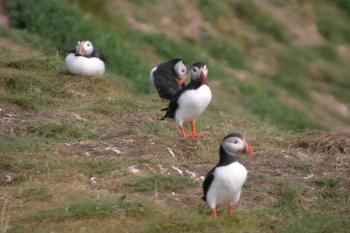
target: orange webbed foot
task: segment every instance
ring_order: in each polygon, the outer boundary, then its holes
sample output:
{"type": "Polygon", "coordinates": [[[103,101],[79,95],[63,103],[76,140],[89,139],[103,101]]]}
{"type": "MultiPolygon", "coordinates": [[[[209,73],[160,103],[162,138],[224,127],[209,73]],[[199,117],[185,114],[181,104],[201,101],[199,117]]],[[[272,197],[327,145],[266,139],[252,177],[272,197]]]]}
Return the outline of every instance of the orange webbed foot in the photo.
{"type": "Polygon", "coordinates": [[[213,218],[217,218],[217,213],[216,208],[212,208],[211,211],[211,215],[212,213],[213,218]]]}

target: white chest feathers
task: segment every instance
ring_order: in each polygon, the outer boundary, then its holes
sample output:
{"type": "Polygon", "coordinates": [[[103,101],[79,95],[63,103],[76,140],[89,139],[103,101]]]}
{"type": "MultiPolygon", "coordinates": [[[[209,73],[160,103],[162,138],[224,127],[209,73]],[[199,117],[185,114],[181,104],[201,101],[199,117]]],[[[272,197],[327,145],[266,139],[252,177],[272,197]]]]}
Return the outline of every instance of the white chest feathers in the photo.
{"type": "Polygon", "coordinates": [[[178,125],[182,125],[184,122],[188,121],[195,120],[202,114],[209,104],[211,100],[212,96],[211,90],[210,89],[208,85],[201,85],[200,87],[195,90],[188,90],[184,92],[181,96],[178,101],[178,108],[176,112],[175,119],[178,125]]]}
{"type": "Polygon", "coordinates": [[[233,204],[237,204],[240,198],[241,189],[246,180],[247,176],[247,170],[243,165],[238,162],[234,162],[234,163],[224,166],[217,167],[214,172],[214,178],[211,184],[207,194],[207,202],[210,208],[215,208],[219,205],[223,205],[232,203],[233,204]]]}
{"type": "Polygon", "coordinates": [[[105,71],[105,63],[101,60],[99,58],[93,57],[89,58],[81,56],[75,56],[75,54],[74,53],[70,53],[65,59],[68,70],[73,74],[91,76],[102,75],[105,71]]]}

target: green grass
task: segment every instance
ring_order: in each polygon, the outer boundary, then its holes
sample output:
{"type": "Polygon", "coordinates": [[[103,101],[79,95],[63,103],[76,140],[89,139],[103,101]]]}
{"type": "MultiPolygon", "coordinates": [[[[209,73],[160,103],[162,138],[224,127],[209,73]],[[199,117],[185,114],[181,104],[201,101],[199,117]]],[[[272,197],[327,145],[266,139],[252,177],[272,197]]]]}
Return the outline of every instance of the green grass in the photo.
{"type": "Polygon", "coordinates": [[[299,185],[299,186],[296,184],[290,183],[288,184],[284,184],[280,186],[278,191],[280,196],[280,200],[276,203],[276,208],[280,208],[284,211],[298,211],[303,209],[304,208],[303,204],[303,195],[306,191],[307,189],[306,188],[299,185]]]}
{"type": "Polygon", "coordinates": [[[229,2],[224,0],[215,3],[209,0],[197,0],[197,6],[202,14],[206,20],[214,24],[215,25],[220,17],[224,17],[226,18],[231,16],[232,14],[231,10],[229,6],[229,2]]]}
{"type": "Polygon", "coordinates": [[[73,165],[78,166],[81,171],[85,174],[90,177],[95,176],[101,176],[110,174],[115,171],[118,171],[118,174],[123,174],[128,166],[131,165],[132,161],[128,159],[117,157],[118,158],[113,158],[109,157],[105,158],[96,157],[96,158],[83,159],[83,160],[79,159],[73,162],[73,165]]]}
{"type": "MultiPolygon", "coordinates": [[[[197,6],[204,18],[204,24],[201,24],[202,36],[199,41],[189,41],[176,34],[140,31],[128,24],[127,18],[132,11],[136,19],[144,23],[151,23],[152,4],[157,4],[157,11],[170,6],[163,1],[153,0],[147,3],[135,0],[118,5],[111,1],[51,0],[7,0],[8,11],[18,29],[0,29],[0,106],[5,111],[0,112],[1,130],[7,130],[0,133],[0,174],[4,177],[9,174],[14,180],[8,184],[1,177],[0,192],[4,205],[1,216],[1,230],[5,230],[8,218],[8,232],[201,232],[287,232],[347,232],[349,228],[349,191],[346,185],[346,164],[337,163],[337,169],[325,177],[328,168],[319,166],[319,157],[306,151],[302,152],[307,158],[302,160],[284,157],[284,148],[289,136],[300,130],[319,127],[320,120],[309,120],[308,114],[295,109],[280,100],[280,93],[285,93],[300,101],[304,109],[315,103],[308,95],[310,89],[332,94],[347,103],[348,99],[348,65],[339,54],[338,40],[347,45],[346,32],[333,35],[336,39],[327,39],[320,45],[299,44],[283,27],[281,23],[256,5],[257,1],[197,1],[197,6]],[[207,62],[209,67],[209,83],[213,92],[213,101],[198,123],[199,130],[209,134],[205,140],[180,140],[173,123],[157,121],[164,103],[154,100],[155,96],[134,95],[130,90],[146,93],[150,87],[148,77],[148,61],[160,61],[178,56],[182,57],[190,64],[196,61],[207,62]],[[173,165],[204,175],[217,161],[218,144],[223,135],[231,131],[239,131],[246,135],[257,151],[253,161],[242,158],[242,162],[249,170],[248,180],[243,189],[241,202],[232,216],[226,216],[226,208],[219,208],[219,219],[213,219],[201,200],[201,183],[186,176],[159,174],[159,164],[168,169],[173,165]],[[66,75],[62,51],[69,51],[81,35],[87,36],[108,55],[108,74],[96,79],[85,77],[66,75]],[[260,46],[267,46],[268,54],[277,61],[267,73],[256,72],[254,55],[260,52],[260,46]],[[308,73],[311,62],[319,65],[324,73],[322,81],[314,80],[308,73]],[[116,146],[122,153],[103,152],[104,146],[116,146]],[[133,164],[142,171],[136,175],[127,170],[133,164]],[[7,111],[15,114],[15,121],[5,121],[7,111]],[[226,32],[219,26],[226,23],[235,27],[226,32]],[[177,156],[176,160],[169,155],[167,147],[172,148],[177,156]],[[311,171],[316,176],[309,180],[303,179],[304,174],[309,175],[311,171]],[[287,167],[280,177],[279,164],[287,167]],[[98,153],[93,153],[94,147],[103,149],[98,153]],[[86,144],[73,143],[87,139],[86,144]],[[73,114],[81,116],[84,120],[76,119],[73,114]],[[96,182],[91,182],[90,177],[97,177],[96,182]]],[[[335,6],[331,14],[319,7],[329,6],[308,1],[316,10],[316,21],[323,17],[327,22],[339,11],[335,6]]],[[[176,23],[187,9],[179,1],[168,16],[176,23]]],[[[340,28],[326,30],[345,30],[346,14],[340,14],[339,18],[328,24],[340,28]]],[[[289,1],[274,0],[273,4],[288,8],[289,1]]],[[[299,17],[305,16],[300,4],[294,6],[299,17]]],[[[292,147],[287,152],[298,153],[292,147]]]]}
{"type": "Polygon", "coordinates": [[[288,225],[289,226],[279,227],[281,232],[290,233],[296,233],[300,232],[315,233],[322,232],[327,233],[331,233],[335,232],[344,233],[348,232],[348,226],[350,222],[348,216],[331,213],[326,213],[310,211],[296,218],[294,222],[288,225]]]}
{"type": "Polygon", "coordinates": [[[313,180],[313,184],[314,183],[319,186],[327,188],[334,189],[338,187],[340,182],[341,182],[341,178],[339,177],[323,177],[325,178],[320,178],[313,180]]]}
{"type": "Polygon", "coordinates": [[[136,177],[134,178],[129,182],[124,185],[133,191],[144,192],[155,192],[153,191],[162,192],[168,192],[177,191],[188,188],[193,187],[197,185],[197,182],[187,177],[183,177],[171,175],[162,175],[158,174],[156,175],[152,175],[144,177],[136,177]]]}
{"type": "Polygon", "coordinates": [[[73,139],[79,140],[90,139],[96,137],[97,133],[97,128],[89,124],[74,122],[64,120],[62,121],[52,121],[37,123],[31,126],[28,130],[30,134],[36,135],[43,138],[50,139],[57,141],[65,141],[73,139]]]}
{"type": "Polygon", "coordinates": [[[291,41],[291,35],[285,30],[281,24],[275,20],[269,15],[261,10],[255,3],[254,0],[246,0],[244,1],[240,1],[232,5],[233,9],[235,10],[239,17],[254,25],[256,29],[261,31],[273,37],[277,41],[286,43],[291,41]]]}
{"type": "Polygon", "coordinates": [[[232,67],[242,69],[246,69],[248,65],[247,66],[247,61],[238,47],[236,47],[230,43],[227,42],[213,37],[207,33],[204,33],[203,38],[203,44],[202,46],[208,51],[211,56],[219,61],[223,64],[232,67]]]}
{"type": "Polygon", "coordinates": [[[117,216],[134,216],[132,217],[142,216],[147,209],[147,205],[143,202],[139,200],[130,199],[125,197],[126,196],[116,199],[106,199],[108,198],[82,200],[65,204],[56,208],[44,209],[28,214],[24,216],[24,220],[29,221],[41,221],[45,220],[62,221],[66,219],[76,219],[97,217],[102,218],[110,214],[117,216]]]}
{"type": "MultiPolygon", "coordinates": [[[[338,43],[344,43],[350,40],[350,31],[348,27],[346,22],[348,19],[348,17],[331,5],[322,3],[316,6],[315,10],[317,17],[317,24],[318,30],[328,41],[338,43]],[[335,18],[331,16],[336,13],[339,16],[335,18]]],[[[345,9],[347,8],[342,8],[345,9]]]]}
{"type": "Polygon", "coordinates": [[[335,0],[331,2],[336,5],[340,9],[344,11],[349,15],[350,15],[350,1],[348,0],[335,0]]]}
{"type": "Polygon", "coordinates": [[[197,61],[205,60],[205,51],[199,49],[195,46],[178,39],[172,38],[164,34],[156,33],[139,33],[133,32],[133,38],[152,47],[155,51],[157,55],[165,59],[169,59],[177,57],[183,58],[185,62],[191,64],[197,61]]]}
{"type": "Polygon", "coordinates": [[[112,26],[103,26],[94,22],[94,21],[83,15],[79,8],[70,4],[67,0],[60,1],[56,0],[49,1],[43,0],[15,0],[13,1],[6,1],[6,8],[8,13],[11,18],[14,25],[19,28],[25,28],[31,32],[50,40],[51,44],[49,48],[45,47],[46,50],[50,51],[58,49],[63,52],[69,52],[75,45],[77,40],[82,39],[88,39],[92,41],[97,48],[104,52],[107,58],[108,70],[127,77],[138,91],[149,92],[151,88],[148,81],[147,76],[149,69],[146,62],[141,59],[138,53],[125,43],[114,30],[110,30],[112,26]]]}
{"type": "Polygon", "coordinates": [[[254,113],[262,118],[271,122],[279,125],[284,126],[291,130],[296,130],[310,128],[321,128],[318,124],[310,120],[304,113],[287,106],[280,103],[277,98],[275,93],[251,86],[245,84],[239,85],[239,89],[242,95],[242,99],[247,107],[249,107],[252,111],[254,113]]]}
{"type": "Polygon", "coordinates": [[[26,186],[18,195],[17,197],[26,201],[49,201],[51,200],[53,196],[51,191],[50,190],[47,186],[32,184],[31,182],[31,184],[26,186]]]}
{"type": "Polygon", "coordinates": [[[37,151],[39,148],[40,140],[36,137],[31,136],[27,135],[19,135],[8,133],[0,133],[0,153],[4,154],[5,153],[16,153],[33,152],[37,151]]]}

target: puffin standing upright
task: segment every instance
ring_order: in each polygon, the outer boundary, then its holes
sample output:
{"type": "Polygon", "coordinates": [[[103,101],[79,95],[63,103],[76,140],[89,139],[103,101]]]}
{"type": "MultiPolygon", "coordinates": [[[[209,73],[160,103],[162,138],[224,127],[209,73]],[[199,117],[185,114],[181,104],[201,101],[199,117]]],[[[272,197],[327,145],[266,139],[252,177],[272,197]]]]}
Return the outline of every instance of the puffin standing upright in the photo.
{"type": "Polygon", "coordinates": [[[150,73],[150,79],[154,85],[157,91],[159,96],[164,99],[171,100],[176,94],[180,90],[185,86],[185,82],[187,75],[187,68],[182,59],[180,58],[176,58],[169,61],[164,62],[153,68],[150,73]]]}
{"type": "Polygon", "coordinates": [[[207,84],[207,75],[208,73],[207,64],[197,62],[191,66],[191,82],[185,87],[179,91],[176,95],[170,102],[167,108],[161,110],[166,112],[165,116],[160,120],[163,120],[167,118],[174,119],[179,128],[182,137],[187,138],[201,138],[205,136],[196,132],[196,128],[195,126],[197,118],[202,114],[209,104],[211,100],[212,96],[211,90],[207,84]],[[192,123],[192,130],[191,134],[187,135],[184,130],[183,124],[189,121],[192,123]]]}
{"type": "Polygon", "coordinates": [[[235,206],[239,201],[242,187],[246,180],[247,176],[247,170],[238,160],[238,155],[244,153],[251,155],[253,154],[253,147],[247,143],[240,133],[231,133],[222,140],[220,147],[220,158],[218,164],[212,169],[208,173],[203,183],[203,200],[206,201],[211,210],[213,217],[217,218],[216,208],[220,205],[228,206],[228,211],[231,215],[235,206]]]}
{"type": "Polygon", "coordinates": [[[98,75],[102,75],[105,71],[105,58],[103,54],[93,47],[93,44],[89,41],[78,41],[76,47],[67,55],[65,59],[67,67],[70,73],[78,75],[94,76],[98,75]]]}

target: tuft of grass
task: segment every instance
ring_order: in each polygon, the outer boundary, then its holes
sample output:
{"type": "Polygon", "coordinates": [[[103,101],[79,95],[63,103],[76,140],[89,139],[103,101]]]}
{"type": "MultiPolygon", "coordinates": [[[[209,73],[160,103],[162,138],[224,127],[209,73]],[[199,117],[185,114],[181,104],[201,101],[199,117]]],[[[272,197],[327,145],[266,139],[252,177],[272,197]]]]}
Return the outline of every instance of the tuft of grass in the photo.
{"type": "Polygon", "coordinates": [[[302,198],[303,193],[307,190],[303,187],[299,186],[295,184],[291,184],[285,185],[284,184],[279,187],[279,191],[280,199],[277,204],[276,207],[280,208],[286,211],[295,211],[304,209],[303,204],[303,196],[302,198]]]}
{"type": "Polygon", "coordinates": [[[28,201],[47,201],[51,199],[52,197],[52,195],[50,189],[46,186],[42,186],[36,185],[32,186],[32,183],[29,187],[25,187],[18,195],[17,198],[28,201]]]}
{"type": "Polygon", "coordinates": [[[48,139],[58,140],[59,141],[63,141],[71,139],[88,139],[96,137],[96,129],[88,125],[75,123],[68,121],[62,121],[58,122],[52,121],[54,122],[49,122],[41,123],[35,127],[35,125],[29,129],[29,133],[48,139]]]}
{"type": "Polygon", "coordinates": [[[270,232],[270,230],[266,220],[265,222],[258,219],[256,213],[252,212],[245,212],[237,211],[231,216],[225,215],[223,217],[219,210],[219,218],[217,219],[212,218],[209,213],[205,213],[201,210],[197,210],[182,208],[173,210],[169,213],[165,214],[159,214],[141,230],[137,232],[148,233],[175,232],[179,233],[192,232],[201,232],[206,233],[215,232],[219,233],[232,232],[270,232]]]}
{"type": "Polygon", "coordinates": [[[143,201],[139,200],[130,199],[125,197],[126,196],[116,199],[106,199],[108,198],[82,200],[66,204],[59,207],[39,210],[24,216],[23,219],[27,221],[40,221],[45,220],[58,221],[62,221],[66,219],[75,219],[98,218],[102,218],[109,215],[124,216],[135,217],[143,215],[147,209],[147,205],[143,201]]]}
{"type": "Polygon", "coordinates": [[[330,189],[334,189],[338,187],[341,181],[341,178],[339,177],[323,177],[325,178],[320,178],[313,180],[314,181],[312,182],[321,187],[329,188],[330,189]]]}
{"type": "Polygon", "coordinates": [[[195,187],[198,183],[192,179],[191,178],[178,176],[157,174],[153,175],[144,177],[136,177],[124,185],[134,191],[143,192],[152,192],[156,191],[161,192],[169,192],[176,191],[192,187],[195,187]]]}
{"type": "Polygon", "coordinates": [[[304,214],[299,215],[298,217],[294,218],[292,223],[287,225],[281,223],[277,228],[276,232],[295,233],[303,232],[314,233],[324,232],[325,233],[331,233],[335,232],[344,233],[348,232],[349,228],[348,228],[350,223],[349,216],[337,214],[331,212],[327,212],[311,211],[304,214]]]}
{"type": "Polygon", "coordinates": [[[304,171],[306,172],[310,170],[312,164],[311,163],[309,160],[305,160],[294,158],[290,160],[289,159],[288,164],[291,168],[292,167],[297,170],[304,171]]]}
{"type": "Polygon", "coordinates": [[[30,58],[20,59],[8,62],[7,67],[16,69],[20,70],[35,71],[53,71],[58,69],[56,68],[62,66],[62,61],[60,60],[56,57],[32,57],[30,58]]]}
{"type": "Polygon", "coordinates": [[[143,132],[147,134],[150,134],[159,136],[164,137],[168,137],[169,135],[169,127],[168,129],[167,124],[156,122],[158,123],[149,124],[142,129],[142,133],[143,132]]]}
{"type": "Polygon", "coordinates": [[[27,136],[29,135],[24,135],[6,134],[0,133],[0,154],[18,153],[22,153],[27,152],[27,153],[36,151],[39,149],[40,141],[37,137],[27,136]]]}
{"type": "Polygon", "coordinates": [[[15,95],[4,96],[0,96],[0,101],[3,102],[9,102],[17,105],[27,110],[38,110],[41,108],[49,106],[51,103],[52,105],[52,100],[47,98],[44,98],[36,96],[30,96],[22,94],[13,94],[15,95]]]}
{"type": "Polygon", "coordinates": [[[122,115],[130,112],[135,113],[140,111],[144,109],[144,105],[142,105],[139,101],[135,101],[135,97],[129,96],[116,96],[112,97],[109,99],[105,100],[101,100],[93,104],[93,105],[90,109],[95,112],[110,116],[113,115],[121,116],[122,115]]]}
{"type": "Polygon", "coordinates": [[[87,159],[76,161],[77,165],[84,173],[90,177],[93,176],[98,176],[118,170],[125,168],[132,163],[131,162],[131,161],[124,158],[114,158],[116,157],[110,158],[102,158],[96,157],[98,158],[87,159]]]}

